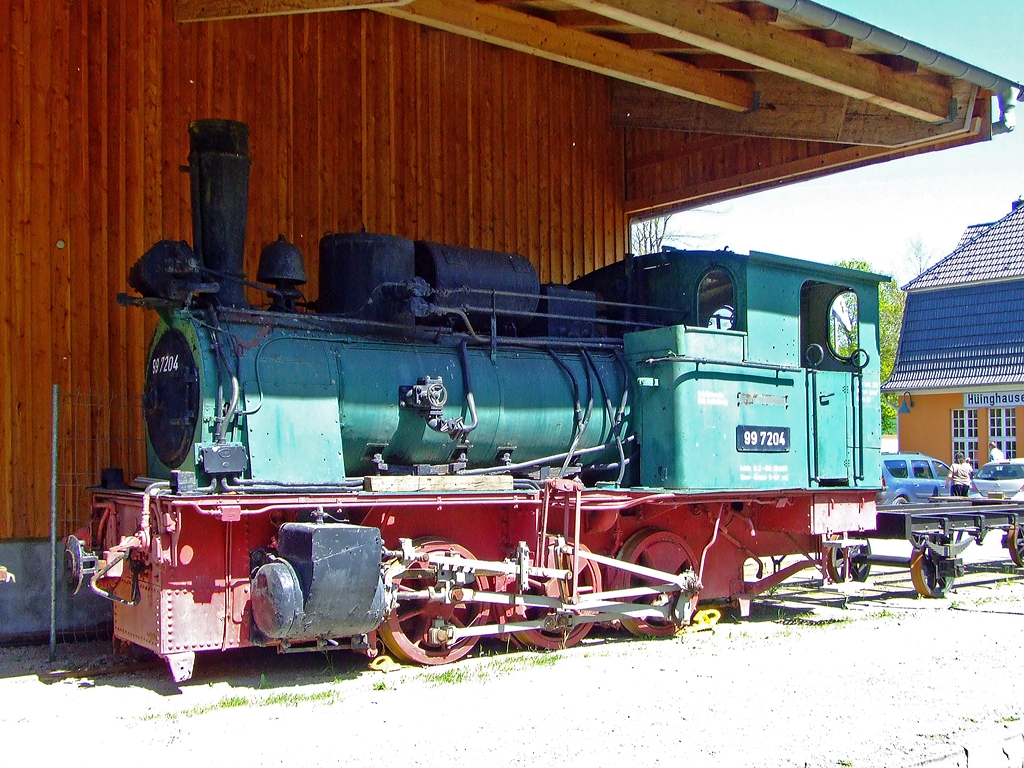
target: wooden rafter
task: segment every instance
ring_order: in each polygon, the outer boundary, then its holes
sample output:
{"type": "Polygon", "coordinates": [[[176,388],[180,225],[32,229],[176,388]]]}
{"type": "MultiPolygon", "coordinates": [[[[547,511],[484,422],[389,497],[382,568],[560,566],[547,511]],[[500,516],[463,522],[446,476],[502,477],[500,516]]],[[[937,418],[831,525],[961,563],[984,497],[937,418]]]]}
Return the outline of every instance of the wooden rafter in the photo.
{"type": "Polygon", "coordinates": [[[704,52],[703,50],[695,46],[655,34],[647,33],[636,33],[623,36],[623,41],[631,47],[638,50],[661,51],[679,51],[704,52]]]}
{"type": "Polygon", "coordinates": [[[706,49],[819,87],[882,106],[898,113],[931,123],[938,123],[950,118],[951,92],[949,88],[922,78],[894,72],[881,64],[768,24],[754,21],[742,14],[706,0],[564,0],[567,4],[603,15],[611,19],[706,49]]]}
{"type": "Polygon", "coordinates": [[[376,9],[383,7],[406,4],[413,0],[174,0],[174,19],[179,22],[205,21],[339,10],[376,9]]]}
{"type": "MultiPolygon", "coordinates": [[[[726,177],[689,184],[684,188],[668,189],[645,197],[631,196],[627,191],[626,214],[646,215],[666,211],[678,211],[683,206],[690,208],[802,180],[806,180],[848,169],[925,152],[970,144],[986,138],[983,119],[974,118],[968,131],[931,139],[900,148],[861,146],[839,146],[833,151],[726,177]]],[[[627,174],[631,170],[627,162],[627,174]]]]}
{"type": "Polygon", "coordinates": [[[612,91],[612,120],[625,127],[684,131],[703,134],[745,136],[826,142],[850,145],[896,147],[971,130],[973,113],[979,88],[959,80],[952,89],[958,105],[957,118],[942,125],[933,125],[854,99],[771,73],[760,72],[752,78],[761,96],[761,109],[749,114],[728,113],[627,84],[616,84],[612,91]]]}
{"type": "Polygon", "coordinates": [[[545,13],[541,18],[546,18],[561,27],[566,28],[584,30],[599,30],[603,32],[628,32],[633,28],[629,25],[611,22],[605,17],[588,11],[570,10],[545,13]]]}
{"type": "Polygon", "coordinates": [[[382,12],[418,23],[596,72],[618,79],[738,112],[749,111],[754,107],[754,88],[749,82],[710,71],[578,30],[563,28],[552,22],[491,4],[481,4],[471,0],[417,0],[409,5],[381,8],[382,12]]]}
{"type": "Polygon", "coordinates": [[[760,3],[743,0],[562,0],[557,4],[511,0],[469,0],[174,0],[175,18],[181,21],[206,20],[346,9],[372,9],[434,27],[578,67],[735,112],[749,112],[755,105],[754,90],[747,81],[726,73],[765,70],[931,124],[945,124],[952,116],[952,91],[939,79],[917,76],[911,63],[896,57],[861,56],[850,51],[851,39],[828,30],[784,29],[776,12],[760,3]]]}

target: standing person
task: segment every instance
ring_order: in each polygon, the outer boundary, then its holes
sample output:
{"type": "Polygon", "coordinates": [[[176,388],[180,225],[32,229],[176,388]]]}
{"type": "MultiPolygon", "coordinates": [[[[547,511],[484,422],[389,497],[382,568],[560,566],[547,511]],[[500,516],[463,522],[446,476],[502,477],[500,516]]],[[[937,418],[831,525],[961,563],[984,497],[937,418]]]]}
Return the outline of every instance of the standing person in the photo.
{"type": "Polygon", "coordinates": [[[960,452],[956,454],[954,462],[947,477],[947,483],[950,487],[952,496],[964,497],[968,496],[973,468],[970,462],[967,461],[964,453],[960,452]]]}
{"type": "Polygon", "coordinates": [[[989,442],[990,458],[990,462],[1001,462],[1005,460],[1005,456],[1002,450],[997,446],[995,442],[989,442]]]}

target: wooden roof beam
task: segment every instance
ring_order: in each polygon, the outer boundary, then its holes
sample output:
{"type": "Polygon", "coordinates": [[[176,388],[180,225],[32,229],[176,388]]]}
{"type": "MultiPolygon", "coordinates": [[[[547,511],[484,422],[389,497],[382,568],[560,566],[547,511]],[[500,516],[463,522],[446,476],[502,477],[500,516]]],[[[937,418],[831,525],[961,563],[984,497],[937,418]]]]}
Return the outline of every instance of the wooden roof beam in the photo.
{"type": "Polygon", "coordinates": [[[381,12],[411,21],[559,62],[736,112],[751,111],[754,107],[754,86],[746,81],[709,71],[650,52],[635,50],[627,45],[595,35],[561,27],[549,21],[491,4],[481,4],[471,0],[416,0],[408,5],[381,7],[381,12]]]}
{"type": "Polygon", "coordinates": [[[293,14],[323,11],[372,9],[405,4],[413,0],[174,0],[173,16],[176,22],[192,22],[293,14]]]}
{"type": "Polygon", "coordinates": [[[573,10],[569,11],[540,12],[536,15],[551,21],[562,28],[592,31],[611,32],[627,32],[633,29],[630,25],[620,23],[589,11],[573,10]]]}
{"type": "Polygon", "coordinates": [[[758,21],[770,23],[775,23],[778,19],[779,11],[775,8],[763,4],[759,2],[752,2],[749,0],[741,0],[737,2],[729,2],[721,3],[722,6],[741,12],[753,21],[758,21]]]}
{"type": "Polygon", "coordinates": [[[800,29],[792,31],[795,33],[819,42],[829,48],[833,48],[849,50],[852,48],[853,38],[834,30],[826,29],[800,29]]]}
{"type": "Polygon", "coordinates": [[[667,52],[666,53],[703,69],[724,72],[752,72],[763,71],[754,65],[717,54],[711,54],[700,52],[667,52]]]}
{"type": "Polygon", "coordinates": [[[972,130],[975,104],[979,102],[978,87],[960,80],[955,83],[953,91],[958,107],[956,119],[941,125],[935,125],[894,113],[881,107],[828,91],[772,73],[761,72],[754,75],[754,82],[760,94],[760,110],[747,114],[730,113],[628,84],[616,82],[612,91],[612,121],[619,125],[635,128],[684,131],[699,134],[750,136],[854,145],[895,147],[972,130]]]}
{"type": "Polygon", "coordinates": [[[950,118],[952,96],[950,88],[910,75],[894,72],[881,64],[840,49],[828,48],[824,44],[769,24],[753,21],[745,15],[705,0],[562,0],[568,4],[662,35],[820,87],[881,106],[898,113],[931,123],[940,123],[950,118]]]}
{"type": "Polygon", "coordinates": [[[623,41],[632,48],[639,50],[685,52],[704,52],[703,50],[695,46],[665,37],[661,35],[649,33],[631,33],[623,36],[623,41]]]}

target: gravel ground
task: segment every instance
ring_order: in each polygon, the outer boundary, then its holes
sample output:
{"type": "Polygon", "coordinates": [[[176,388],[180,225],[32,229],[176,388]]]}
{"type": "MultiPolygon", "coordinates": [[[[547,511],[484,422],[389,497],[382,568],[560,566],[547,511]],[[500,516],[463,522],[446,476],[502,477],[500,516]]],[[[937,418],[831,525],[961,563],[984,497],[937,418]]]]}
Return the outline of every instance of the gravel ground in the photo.
{"type": "MultiPolygon", "coordinates": [[[[881,569],[857,591],[826,589],[808,579],[790,581],[756,605],[749,621],[727,617],[714,629],[656,641],[636,641],[607,631],[572,649],[553,653],[504,652],[504,646],[485,646],[481,654],[445,669],[402,668],[387,674],[367,670],[365,659],[349,654],[280,656],[260,650],[199,657],[193,680],[177,689],[161,664],[140,664],[128,671],[111,656],[109,642],[61,646],[58,664],[48,665],[46,647],[0,648],[0,766],[24,766],[28,754],[58,740],[75,754],[128,761],[141,752],[147,765],[213,764],[222,760],[241,765],[376,766],[680,765],[695,766],[912,766],[947,757],[943,765],[967,765],[961,745],[977,741],[996,745],[1023,732],[1024,702],[1020,646],[1024,633],[1024,571],[1012,567],[995,534],[984,546],[967,549],[968,573],[942,601],[916,598],[906,573],[881,569]]],[[[997,765],[1018,765],[997,749],[997,765]]]]}

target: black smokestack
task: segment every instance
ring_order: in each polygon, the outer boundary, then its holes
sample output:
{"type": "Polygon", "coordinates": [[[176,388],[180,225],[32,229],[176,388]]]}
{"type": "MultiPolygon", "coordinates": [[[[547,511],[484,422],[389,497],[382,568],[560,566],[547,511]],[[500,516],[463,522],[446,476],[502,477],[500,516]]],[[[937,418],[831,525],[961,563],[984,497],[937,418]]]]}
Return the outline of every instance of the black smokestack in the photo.
{"type": "Polygon", "coordinates": [[[214,278],[221,286],[216,298],[219,305],[227,307],[247,307],[242,281],[244,277],[244,249],[246,229],[250,160],[248,143],[249,129],[245,123],[219,119],[206,119],[189,123],[190,144],[189,165],[191,184],[194,250],[204,267],[214,273],[214,278]]]}

